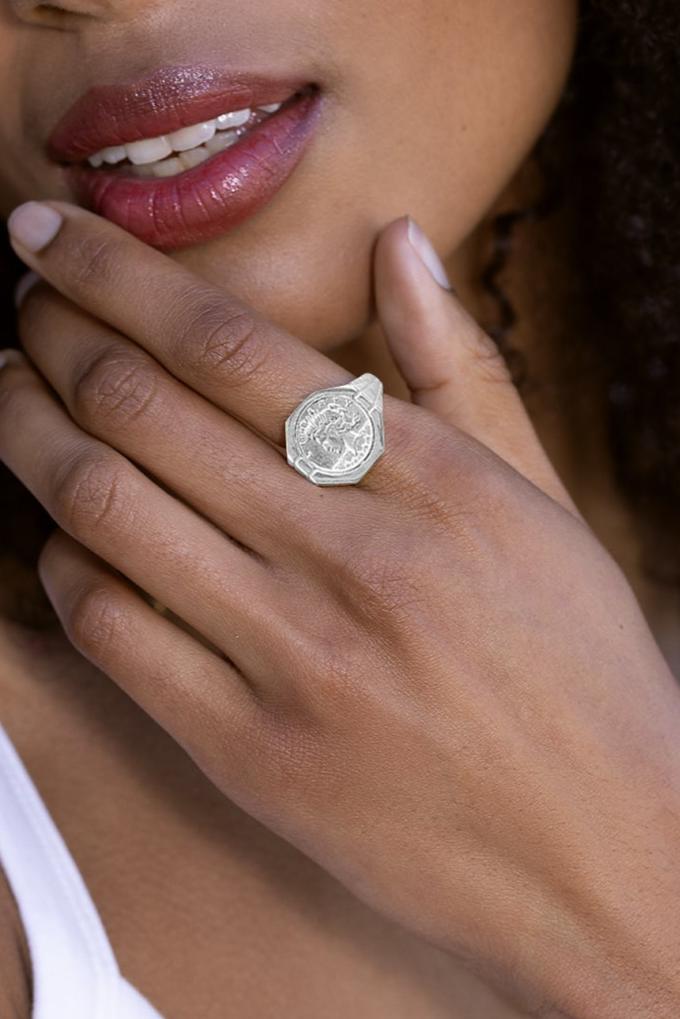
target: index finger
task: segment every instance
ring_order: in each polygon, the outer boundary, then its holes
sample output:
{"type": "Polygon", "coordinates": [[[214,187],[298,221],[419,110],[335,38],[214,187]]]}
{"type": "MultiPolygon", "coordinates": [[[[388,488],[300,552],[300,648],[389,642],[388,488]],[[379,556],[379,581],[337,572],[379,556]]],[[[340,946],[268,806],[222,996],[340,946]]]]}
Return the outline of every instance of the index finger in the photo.
{"type": "Polygon", "coordinates": [[[136,342],[175,376],[218,406],[242,420],[280,446],[285,446],[284,420],[304,397],[314,390],[348,382],[355,377],[320,352],[261,316],[250,306],[204,280],[168,257],[104,218],[66,202],[28,202],[14,210],[7,221],[12,245],[20,258],[71,301],[136,342]],[[38,222],[42,214],[44,230],[38,222]],[[59,224],[55,212],[64,220],[59,224]]]}

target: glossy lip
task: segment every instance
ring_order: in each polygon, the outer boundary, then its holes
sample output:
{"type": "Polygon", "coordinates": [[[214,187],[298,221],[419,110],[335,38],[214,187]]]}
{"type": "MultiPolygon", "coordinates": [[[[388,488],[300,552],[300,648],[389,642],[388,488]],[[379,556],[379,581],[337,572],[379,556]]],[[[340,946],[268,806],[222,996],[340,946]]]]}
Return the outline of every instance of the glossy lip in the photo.
{"type": "Polygon", "coordinates": [[[193,66],[162,67],[147,77],[127,84],[105,85],[91,88],[69,108],[54,128],[47,142],[49,156],[60,163],[81,161],[103,148],[161,135],[235,110],[283,101],[310,84],[309,79],[298,76],[278,78],[239,72],[227,72],[222,69],[201,65],[193,66]]]}
{"type": "Polygon", "coordinates": [[[67,163],[63,171],[80,204],[104,216],[151,245],[167,251],[206,241],[226,232],[254,214],[273,198],[297,165],[316,124],[322,106],[320,89],[303,78],[278,79],[219,73],[212,68],[164,68],[143,81],[125,86],[101,86],[87,92],[65,115],[49,137],[48,148],[53,157],[67,163]],[[105,146],[156,136],[233,110],[284,101],[284,106],[247,131],[235,144],[176,176],[163,178],[138,178],[102,168],[93,169],[83,160],[105,146]],[[298,90],[300,94],[286,102],[298,90]]]}

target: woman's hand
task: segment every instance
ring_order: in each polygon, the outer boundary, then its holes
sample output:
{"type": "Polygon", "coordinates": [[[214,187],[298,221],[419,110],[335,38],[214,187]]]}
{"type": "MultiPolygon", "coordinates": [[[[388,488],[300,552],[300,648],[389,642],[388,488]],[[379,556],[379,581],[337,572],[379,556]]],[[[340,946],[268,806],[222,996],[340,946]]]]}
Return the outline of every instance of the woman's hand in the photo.
{"type": "Polygon", "coordinates": [[[677,1015],[680,1008],[680,751],[678,691],[622,572],[583,521],[547,459],[495,347],[418,258],[402,218],[382,231],[375,253],[376,302],[381,321],[414,403],[384,397],[386,452],[357,486],[315,487],[289,466],[281,452],[284,421],[304,395],[354,377],[326,357],[119,228],[67,203],[51,202],[65,222],[37,253],[13,239],[17,253],[46,280],[33,287],[20,307],[20,335],[30,361],[12,358],[0,377],[0,455],[59,523],[40,559],[41,578],[71,641],[177,739],[213,782],[240,806],[316,860],[365,901],[472,965],[536,1014],[609,1017],[677,1015]],[[138,588],[170,608],[172,619],[155,612],[138,588]]]}

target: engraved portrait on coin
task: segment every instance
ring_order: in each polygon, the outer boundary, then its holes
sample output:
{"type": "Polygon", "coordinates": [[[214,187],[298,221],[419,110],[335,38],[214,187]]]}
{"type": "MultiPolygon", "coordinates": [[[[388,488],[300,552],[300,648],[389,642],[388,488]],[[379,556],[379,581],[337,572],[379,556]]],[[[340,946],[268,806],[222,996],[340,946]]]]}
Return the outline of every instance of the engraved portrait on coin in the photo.
{"type": "Polygon", "coordinates": [[[288,462],[305,477],[316,484],[349,484],[358,482],[384,451],[384,432],[382,414],[382,382],[369,372],[349,383],[310,393],[289,416],[286,422],[286,442],[288,462]]]}
{"type": "Polygon", "coordinates": [[[326,471],[343,473],[357,466],[367,457],[372,444],[373,428],[367,412],[349,395],[339,393],[330,395],[322,394],[305,408],[298,419],[296,429],[296,438],[302,453],[309,462],[326,471]]]}

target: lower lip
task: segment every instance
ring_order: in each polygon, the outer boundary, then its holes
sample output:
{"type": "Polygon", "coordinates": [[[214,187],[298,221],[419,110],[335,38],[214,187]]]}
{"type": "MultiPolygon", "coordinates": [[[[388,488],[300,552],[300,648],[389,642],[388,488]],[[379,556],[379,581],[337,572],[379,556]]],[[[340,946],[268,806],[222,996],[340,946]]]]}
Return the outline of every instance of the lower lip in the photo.
{"type": "Polygon", "coordinates": [[[173,250],[204,242],[225,233],[253,215],[273,198],[294,170],[314,129],[321,106],[320,92],[315,91],[303,95],[254,127],[230,148],[210,157],[201,164],[174,177],[137,179],[81,164],[70,165],[65,172],[79,203],[112,221],[149,244],[162,250],[173,250]]]}

